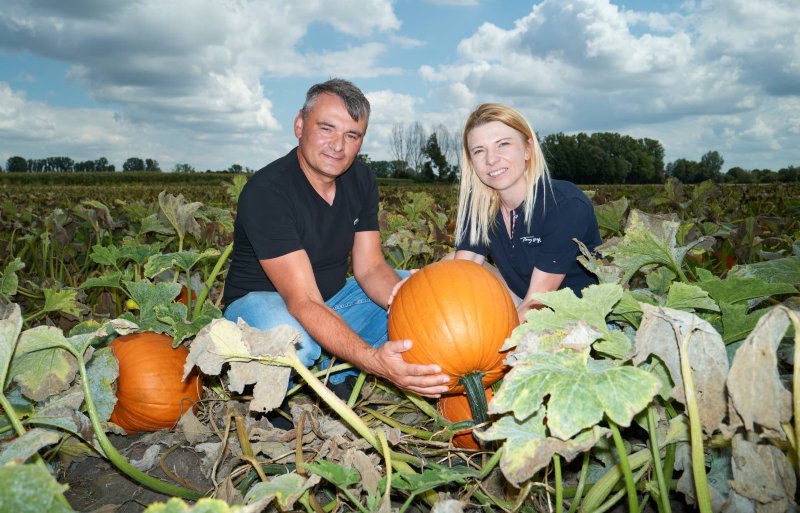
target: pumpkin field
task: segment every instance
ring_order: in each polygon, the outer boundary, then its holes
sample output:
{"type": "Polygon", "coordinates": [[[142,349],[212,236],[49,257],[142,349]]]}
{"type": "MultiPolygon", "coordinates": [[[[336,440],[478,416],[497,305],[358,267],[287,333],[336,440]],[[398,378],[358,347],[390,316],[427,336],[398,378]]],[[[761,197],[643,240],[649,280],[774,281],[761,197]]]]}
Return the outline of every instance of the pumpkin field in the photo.
{"type": "MultiPolygon", "coordinates": [[[[131,180],[0,176],[0,512],[122,511],[173,512],[463,512],[783,512],[797,510],[800,427],[800,185],[750,185],[684,184],[580,186],[593,201],[604,242],[596,256],[583,251],[579,261],[600,279],[578,298],[568,289],[536,296],[547,307],[533,311],[501,341],[501,351],[476,345],[440,357],[467,361],[497,358],[498,381],[468,385],[488,407],[486,419],[475,419],[463,393],[434,402],[400,391],[387,383],[361,373],[349,398],[340,399],[326,386],[327,372],[301,365],[294,352],[295,331],[287,326],[264,332],[221,318],[222,289],[229,261],[237,199],[247,174],[201,174],[183,177],[155,175],[131,180]],[[286,397],[291,430],[280,429],[270,420],[286,397]]],[[[383,182],[379,184],[381,239],[387,261],[397,269],[423,269],[452,251],[457,186],[383,182]]]]}

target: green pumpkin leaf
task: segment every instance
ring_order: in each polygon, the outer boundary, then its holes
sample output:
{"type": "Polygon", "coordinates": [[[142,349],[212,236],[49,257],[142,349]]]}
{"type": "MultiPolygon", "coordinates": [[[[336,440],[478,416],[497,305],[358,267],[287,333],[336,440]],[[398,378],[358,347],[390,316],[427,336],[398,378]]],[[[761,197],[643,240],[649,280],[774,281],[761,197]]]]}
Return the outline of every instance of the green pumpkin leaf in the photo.
{"type": "Polygon", "coordinates": [[[720,302],[721,314],[721,318],[723,333],[723,340],[726,345],[744,339],[755,328],[760,318],[770,309],[766,308],[758,309],[748,313],[748,306],[742,303],[732,304],[720,302]]]}
{"type": "Polygon", "coordinates": [[[681,282],[675,282],[669,289],[668,295],[664,306],[675,309],[688,311],[703,310],[716,312],[720,311],[719,305],[714,301],[704,289],[695,284],[688,284],[681,282]]]}
{"type": "Polygon", "coordinates": [[[720,303],[734,304],[744,301],[784,294],[793,294],[798,291],[792,284],[778,282],[773,279],[769,281],[764,280],[760,277],[741,274],[728,274],[725,279],[721,279],[706,271],[698,275],[702,278],[696,285],[706,291],[715,300],[720,303]]]}
{"type": "Polygon", "coordinates": [[[308,463],[304,464],[305,468],[341,489],[345,489],[359,482],[361,476],[355,468],[348,468],[336,463],[325,460],[321,460],[317,463],[308,463]]]}
{"type": "Polygon", "coordinates": [[[162,212],[173,227],[179,238],[183,239],[188,232],[196,237],[200,237],[200,226],[197,222],[194,215],[196,211],[202,207],[202,203],[196,202],[188,203],[181,193],[177,196],[162,191],[157,198],[162,212]]]}
{"type": "Polygon", "coordinates": [[[613,284],[590,285],[583,290],[583,295],[580,299],[568,288],[552,292],[532,294],[532,297],[546,305],[549,309],[530,310],[526,315],[527,322],[516,328],[501,350],[505,350],[516,346],[519,340],[528,332],[539,333],[546,329],[559,329],[581,320],[602,334],[602,340],[596,343],[595,349],[616,358],[622,358],[629,350],[631,342],[621,331],[609,329],[606,322],[607,317],[622,297],[623,291],[621,286],[613,284]]]}
{"type": "MultiPolygon", "coordinates": [[[[165,503],[151,503],[143,513],[231,513],[261,511],[262,508],[257,509],[247,508],[237,505],[228,505],[225,501],[218,499],[202,498],[192,505],[188,504],[181,499],[173,497],[165,503]]],[[[263,504],[265,507],[268,503],[263,504]]]]}
{"type": "Polygon", "coordinates": [[[121,283],[124,277],[123,272],[115,270],[113,271],[107,271],[103,274],[99,276],[86,279],[80,286],[80,288],[102,287],[109,288],[116,288],[124,290],[121,283]]]}
{"type": "Polygon", "coordinates": [[[36,401],[40,401],[52,395],[60,393],[67,389],[77,373],[77,363],[74,357],[64,349],[56,346],[67,344],[63,334],[58,328],[46,326],[40,326],[24,331],[20,337],[15,354],[10,367],[10,376],[19,386],[25,396],[36,401]]]}
{"type": "Polygon", "coordinates": [[[468,468],[450,467],[438,466],[434,468],[427,468],[420,474],[403,472],[399,472],[393,475],[392,487],[395,488],[419,494],[432,490],[446,484],[455,483],[461,484],[465,483],[467,478],[475,476],[475,472],[468,468]]]}
{"type": "Polygon", "coordinates": [[[589,357],[589,347],[580,351],[562,350],[556,353],[532,352],[520,356],[504,379],[503,383],[489,406],[489,413],[503,413],[512,411],[516,420],[523,421],[543,408],[547,411],[548,424],[551,434],[563,440],[567,440],[583,430],[594,427],[606,416],[618,425],[628,426],[633,416],[646,407],[658,391],[660,384],[657,378],[647,371],[607,360],[595,360],[589,357]],[[545,400],[549,395],[549,399],[545,407],[545,400]]]}
{"type": "Polygon", "coordinates": [[[677,246],[677,234],[681,223],[673,217],[646,214],[638,210],[631,210],[623,238],[606,242],[596,249],[605,257],[609,256],[614,258],[614,263],[625,269],[622,283],[627,283],[634,274],[643,267],[650,265],[662,265],[677,273],[683,260],[688,252],[695,246],[703,242],[704,237],[694,241],[685,246],[677,246]]]}
{"type": "Polygon", "coordinates": [[[116,268],[121,258],[120,252],[118,248],[112,244],[105,246],[96,243],[92,248],[92,253],[89,254],[90,259],[96,263],[103,265],[112,266],[116,268]]]}
{"type": "Polygon", "coordinates": [[[0,510],[15,513],[60,513],[73,511],[62,493],[69,487],[58,483],[48,471],[42,465],[26,464],[20,465],[0,466],[0,510]]]}
{"type": "Polygon", "coordinates": [[[174,233],[173,229],[169,225],[159,218],[158,214],[154,213],[146,217],[141,218],[141,223],[138,234],[141,236],[150,233],[154,233],[162,235],[173,235],[174,233]]]}
{"type": "Polygon", "coordinates": [[[623,196],[622,198],[596,206],[594,208],[599,227],[605,230],[610,234],[621,234],[624,217],[628,209],[629,205],[628,199],[623,196]]]}
{"type": "Polygon", "coordinates": [[[77,301],[77,290],[54,287],[41,289],[45,297],[45,303],[42,309],[43,312],[60,312],[79,317],[87,310],[87,307],[77,301]]]}
{"type": "Polygon", "coordinates": [[[40,428],[35,428],[26,432],[21,436],[10,442],[5,444],[0,452],[0,467],[8,464],[21,465],[36,453],[40,449],[57,443],[61,437],[58,433],[40,428]]]}
{"type": "Polygon", "coordinates": [[[7,265],[3,273],[0,273],[0,295],[9,296],[15,295],[17,293],[18,281],[17,272],[23,269],[26,265],[18,258],[16,258],[7,265]]]}
{"type": "Polygon", "coordinates": [[[90,390],[99,417],[101,421],[105,421],[109,419],[117,401],[117,399],[113,385],[119,375],[119,369],[118,362],[111,348],[105,347],[94,352],[92,358],[87,365],[86,368],[90,390]]]}
{"type": "Polygon", "coordinates": [[[0,304],[0,393],[2,393],[8,374],[8,370],[17,345],[23,322],[19,305],[13,303],[9,305],[4,305],[0,304]]]}
{"type": "Polygon", "coordinates": [[[531,478],[534,474],[548,465],[556,453],[571,461],[577,455],[593,447],[601,437],[606,435],[610,430],[597,426],[582,432],[575,437],[565,441],[557,438],[548,437],[543,409],[521,422],[512,416],[503,416],[488,429],[474,433],[483,441],[504,440],[500,465],[503,474],[511,483],[517,486],[531,478]]]}
{"type": "Polygon", "coordinates": [[[755,278],[768,283],[774,283],[791,284],[796,286],[800,286],[800,254],[783,258],[734,267],[729,273],[729,275],[755,278]]]}
{"type": "Polygon", "coordinates": [[[173,269],[177,266],[180,270],[187,271],[191,270],[199,261],[208,258],[218,257],[220,254],[219,250],[212,248],[208,248],[201,253],[193,250],[187,250],[178,252],[154,255],[149,259],[145,265],[145,276],[151,278],[168,269],[173,269]]]}
{"type": "MultiPolygon", "coordinates": [[[[175,305],[179,311],[183,307],[183,315],[179,317],[185,318],[185,305],[174,303],[174,298],[180,293],[181,285],[174,283],[153,283],[147,280],[141,280],[136,282],[126,281],[122,282],[129,295],[140,306],[138,324],[143,331],[154,331],[160,333],[172,331],[172,325],[158,319],[156,307],[160,305],[175,305]]],[[[176,316],[181,315],[176,312],[176,316]]]]}
{"type": "Polygon", "coordinates": [[[254,485],[247,493],[244,499],[244,503],[251,505],[257,503],[265,505],[274,498],[284,510],[291,509],[295,501],[307,490],[318,483],[321,478],[317,475],[311,476],[307,479],[294,473],[280,475],[266,482],[260,482],[254,485]]]}

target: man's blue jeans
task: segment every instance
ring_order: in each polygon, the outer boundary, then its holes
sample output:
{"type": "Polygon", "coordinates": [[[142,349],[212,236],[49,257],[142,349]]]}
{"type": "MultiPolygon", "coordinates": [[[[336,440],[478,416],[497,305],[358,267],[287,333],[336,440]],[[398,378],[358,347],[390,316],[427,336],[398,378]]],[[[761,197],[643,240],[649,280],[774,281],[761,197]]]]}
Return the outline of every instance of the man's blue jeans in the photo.
{"type": "MultiPolygon", "coordinates": [[[[307,367],[311,367],[323,353],[321,347],[289,312],[283,299],[277,292],[256,291],[247,294],[227,306],[223,317],[235,323],[240,317],[250,326],[265,330],[284,324],[297,328],[301,336],[296,350],[299,358],[307,367]]],[[[346,279],[345,286],[325,303],[334,310],[366,343],[375,348],[379,347],[387,341],[387,312],[369,298],[353,277],[346,279]]],[[[359,370],[349,370],[332,374],[328,381],[338,385],[349,375],[358,375],[359,370]]],[[[320,368],[327,368],[331,358],[326,354],[321,363],[320,368]]],[[[402,279],[409,275],[408,271],[396,271],[402,279]]]]}

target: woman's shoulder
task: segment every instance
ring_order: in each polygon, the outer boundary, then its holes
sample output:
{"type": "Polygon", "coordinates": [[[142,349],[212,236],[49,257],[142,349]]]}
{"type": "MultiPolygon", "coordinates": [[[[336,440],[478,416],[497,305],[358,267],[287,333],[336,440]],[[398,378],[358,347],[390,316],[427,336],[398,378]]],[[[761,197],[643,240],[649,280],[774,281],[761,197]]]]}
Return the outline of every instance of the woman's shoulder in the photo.
{"type": "Polygon", "coordinates": [[[570,181],[554,179],[551,179],[548,189],[552,192],[552,196],[557,202],[562,201],[576,200],[591,205],[591,201],[587,195],[576,185],[570,181]]]}

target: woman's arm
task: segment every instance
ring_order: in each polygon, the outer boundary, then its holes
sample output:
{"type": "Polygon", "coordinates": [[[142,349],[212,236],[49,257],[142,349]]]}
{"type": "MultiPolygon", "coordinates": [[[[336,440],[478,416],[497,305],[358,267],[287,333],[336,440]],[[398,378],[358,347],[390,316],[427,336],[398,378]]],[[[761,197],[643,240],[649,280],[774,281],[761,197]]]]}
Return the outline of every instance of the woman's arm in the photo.
{"type": "Polygon", "coordinates": [[[534,300],[531,296],[536,293],[548,292],[558,290],[566,275],[549,273],[534,268],[532,273],[530,285],[525,297],[517,308],[519,318],[521,323],[525,322],[525,315],[528,310],[540,308],[544,306],[541,302],[534,300]]]}

